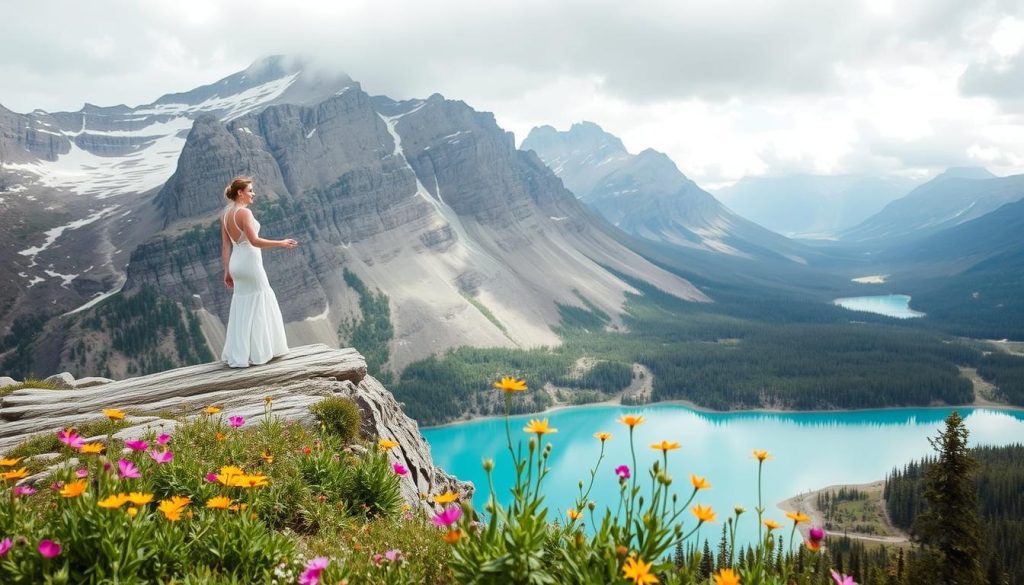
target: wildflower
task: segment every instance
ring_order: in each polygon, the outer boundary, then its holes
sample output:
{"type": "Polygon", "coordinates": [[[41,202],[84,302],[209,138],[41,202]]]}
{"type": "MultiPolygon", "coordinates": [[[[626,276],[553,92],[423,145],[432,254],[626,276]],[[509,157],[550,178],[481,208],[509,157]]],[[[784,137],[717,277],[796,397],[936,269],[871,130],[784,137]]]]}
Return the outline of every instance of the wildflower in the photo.
{"type": "Polygon", "coordinates": [[[86,477],[90,474],[87,468],[81,468],[77,470],[76,470],[75,474],[77,478],[81,479],[86,477]]]}
{"type": "Polygon", "coordinates": [[[400,463],[395,462],[392,466],[394,473],[400,476],[404,476],[408,473],[408,469],[400,463]]]}
{"type": "Polygon", "coordinates": [[[258,474],[254,475],[244,475],[236,478],[234,485],[237,487],[245,487],[249,488],[258,487],[263,487],[269,483],[269,478],[264,475],[258,474]]]}
{"type": "Polygon", "coordinates": [[[23,467],[19,469],[6,472],[0,473],[0,478],[6,481],[20,479],[27,477],[29,473],[27,469],[23,467]]]}
{"type": "Polygon", "coordinates": [[[273,400],[273,397],[269,395],[267,396],[265,396],[264,399],[265,404],[271,404],[273,400]]]}
{"type": "Polygon", "coordinates": [[[244,425],[245,421],[244,416],[229,416],[229,422],[230,426],[234,428],[238,428],[244,425]]]}
{"type": "Polygon", "coordinates": [[[0,543],[0,557],[5,556],[7,552],[11,549],[13,545],[12,541],[9,537],[3,539],[0,543]]]}
{"type": "Polygon", "coordinates": [[[786,512],[785,515],[794,521],[794,524],[798,524],[810,521],[810,517],[804,514],[797,512],[786,512]]]}
{"type": "Polygon", "coordinates": [[[53,558],[61,554],[62,549],[60,545],[48,539],[44,539],[39,542],[38,549],[39,553],[45,558],[53,558]]]}
{"type": "Polygon", "coordinates": [[[450,506],[442,512],[435,515],[432,519],[433,523],[438,526],[450,526],[459,520],[462,514],[462,509],[458,506],[450,506]]]}
{"type": "Polygon", "coordinates": [[[211,416],[220,412],[221,412],[221,408],[212,405],[207,407],[204,411],[206,414],[211,416]]]}
{"type": "Polygon", "coordinates": [[[318,585],[320,582],[320,574],[329,566],[330,560],[325,557],[316,557],[308,562],[304,570],[300,576],[299,581],[300,585],[318,585]]]}
{"type": "Polygon", "coordinates": [[[300,451],[305,455],[310,455],[312,451],[311,447],[305,446],[300,449],[300,451]]]}
{"type": "Polygon", "coordinates": [[[138,469],[131,461],[125,459],[121,459],[118,461],[119,473],[122,478],[136,479],[142,477],[138,469]]]}
{"type": "Polygon", "coordinates": [[[490,458],[485,458],[482,463],[482,466],[485,472],[490,472],[494,467],[494,460],[490,458]]]}
{"type": "Polygon", "coordinates": [[[450,503],[458,499],[458,495],[456,493],[449,491],[433,496],[433,500],[435,504],[445,505],[450,503]]]}
{"type": "Polygon", "coordinates": [[[445,542],[449,544],[453,544],[457,542],[462,536],[462,531],[459,529],[453,529],[445,533],[442,538],[445,542]]]}
{"type": "Polygon", "coordinates": [[[852,576],[842,575],[833,569],[831,571],[831,575],[837,585],[857,585],[852,576]]]}
{"type": "Polygon", "coordinates": [[[225,485],[232,485],[233,477],[245,475],[242,469],[235,466],[222,466],[219,474],[215,476],[216,480],[225,485]]]}
{"type": "Polygon", "coordinates": [[[30,496],[38,492],[36,489],[30,486],[24,485],[21,485],[14,487],[13,492],[15,496],[30,496]]]}
{"type": "Polygon", "coordinates": [[[770,457],[768,451],[762,450],[753,450],[753,456],[761,462],[763,462],[770,457]]]}
{"type": "Polygon", "coordinates": [[[129,502],[129,496],[126,494],[120,493],[118,494],[111,495],[97,503],[98,506],[109,509],[117,509],[129,502]]]}
{"type": "Polygon", "coordinates": [[[626,465],[623,464],[615,468],[615,472],[617,476],[621,479],[628,479],[631,477],[630,468],[626,465]]]}
{"type": "Polygon", "coordinates": [[[147,504],[153,501],[154,495],[149,493],[136,492],[132,492],[127,495],[128,502],[129,500],[133,505],[140,506],[147,504]]]}
{"type": "Polygon", "coordinates": [[[384,553],[384,558],[391,562],[400,562],[404,560],[404,557],[400,549],[390,549],[384,553]]]}
{"type": "Polygon", "coordinates": [[[167,434],[162,434],[157,437],[156,442],[157,444],[161,445],[165,445],[171,440],[171,436],[167,434]]]}
{"type": "Polygon", "coordinates": [[[664,453],[668,453],[666,451],[678,449],[682,446],[677,442],[671,442],[663,440],[659,443],[654,443],[650,445],[651,449],[660,450],[664,453]]]}
{"type": "Polygon", "coordinates": [[[0,467],[12,467],[16,465],[22,458],[0,458],[0,467]]]}
{"type": "Polygon", "coordinates": [[[118,420],[123,420],[126,414],[125,412],[117,409],[103,409],[102,411],[104,415],[108,417],[111,421],[118,420]]]}
{"type": "Polygon", "coordinates": [[[208,482],[213,483],[218,481],[218,474],[216,473],[210,472],[212,473],[208,473],[205,477],[205,480],[208,482]]]}
{"type": "Polygon", "coordinates": [[[644,417],[639,415],[624,415],[620,417],[619,421],[628,426],[632,428],[644,422],[644,417]]]}
{"type": "Polygon", "coordinates": [[[264,450],[261,454],[260,456],[263,461],[269,464],[273,462],[274,458],[272,454],[268,451],[264,450]]]}
{"type": "Polygon", "coordinates": [[[158,508],[165,516],[168,521],[176,521],[180,520],[181,514],[184,509],[190,502],[190,498],[179,496],[173,496],[169,499],[161,500],[158,508]]]}
{"type": "Polygon", "coordinates": [[[773,530],[781,528],[781,525],[777,522],[773,520],[769,519],[764,519],[763,524],[768,528],[769,532],[773,530]]]}
{"type": "Polygon", "coordinates": [[[732,569],[726,568],[722,568],[713,577],[715,585],[740,585],[740,577],[732,569]]]}
{"type": "Polygon", "coordinates": [[[527,426],[523,428],[524,432],[534,433],[538,435],[538,438],[549,433],[557,433],[558,429],[549,426],[548,419],[546,418],[542,420],[534,419],[530,420],[527,426]]]}
{"type": "Polygon", "coordinates": [[[805,545],[808,549],[812,551],[816,551],[820,550],[821,546],[821,541],[807,540],[805,545]]]}
{"type": "Polygon", "coordinates": [[[64,486],[59,492],[62,497],[67,498],[71,498],[80,496],[85,491],[88,486],[88,482],[84,480],[81,480],[72,482],[64,486]]]}
{"type": "Polygon", "coordinates": [[[228,507],[228,510],[233,511],[240,512],[238,511],[243,511],[247,508],[247,504],[245,503],[241,503],[239,504],[233,504],[228,507]]]}
{"type": "Polygon", "coordinates": [[[151,451],[149,453],[150,458],[154,460],[158,464],[164,464],[170,462],[173,458],[173,452],[167,450],[159,452],[151,451]]]}
{"type": "Polygon", "coordinates": [[[70,429],[66,429],[64,430],[58,431],[57,435],[59,440],[70,447],[76,449],[80,449],[84,444],[84,439],[74,431],[70,429]]]}
{"type": "Polygon", "coordinates": [[[100,454],[104,449],[104,445],[101,443],[86,443],[79,447],[79,451],[84,454],[100,454]]]}
{"type": "Polygon", "coordinates": [[[578,511],[575,509],[570,508],[567,513],[570,520],[575,521],[582,517],[582,512],[578,511]]]}
{"type": "Polygon", "coordinates": [[[650,573],[652,563],[646,563],[634,557],[631,557],[627,559],[622,568],[624,578],[632,580],[636,584],[642,585],[645,584],[660,583],[656,576],[650,573]]]}
{"type": "Polygon", "coordinates": [[[395,447],[399,446],[399,443],[395,441],[383,438],[381,438],[378,442],[379,447],[385,450],[389,450],[395,447]]]}
{"type": "Polygon", "coordinates": [[[209,499],[206,503],[206,508],[213,509],[227,509],[231,504],[231,499],[227,497],[223,496],[217,496],[209,499]]]}
{"type": "Polygon", "coordinates": [[[527,386],[525,380],[519,379],[512,377],[504,377],[499,381],[492,384],[495,389],[501,390],[507,394],[518,392],[527,391],[527,386]]]}
{"type": "Polygon", "coordinates": [[[147,442],[142,440],[129,440],[124,442],[124,446],[129,449],[133,451],[143,451],[147,450],[149,446],[147,442]]]}
{"type": "Polygon", "coordinates": [[[129,507],[126,511],[129,517],[134,518],[138,513],[138,508],[133,506],[129,507]]]}
{"type": "Polygon", "coordinates": [[[690,477],[691,483],[695,490],[708,489],[712,486],[707,482],[706,478],[696,476],[695,474],[691,474],[690,477]]]}
{"type": "Polygon", "coordinates": [[[216,432],[215,435],[215,440],[220,441],[221,441],[225,440],[226,436],[221,432],[216,432]]]}
{"type": "Polygon", "coordinates": [[[607,432],[596,432],[593,436],[598,439],[603,443],[608,440],[612,438],[612,434],[607,432]]]}
{"type": "Polygon", "coordinates": [[[819,542],[823,540],[826,535],[825,531],[821,528],[816,527],[812,527],[809,531],[809,539],[812,541],[819,542]]]}
{"type": "Polygon", "coordinates": [[[716,515],[712,508],[709,506],[696,505],[691,507],[691,512],[701,523],[706,522],[711,522],[715,521],[716,515]]]}

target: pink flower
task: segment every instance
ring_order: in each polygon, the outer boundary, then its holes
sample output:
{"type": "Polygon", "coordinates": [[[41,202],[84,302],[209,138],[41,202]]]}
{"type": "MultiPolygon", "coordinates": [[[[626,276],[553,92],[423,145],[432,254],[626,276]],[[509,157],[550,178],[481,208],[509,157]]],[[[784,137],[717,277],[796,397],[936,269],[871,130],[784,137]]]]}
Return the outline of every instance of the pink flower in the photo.
{"type": "Polygon", "coordinates": [[[393,562],[401,562],[404,558],[402,552],[398,549],[392,549],[385,552],[384,555],[387,560],[393,562]]]}
{"type": "Polygon", "coordinates": [[[170,462],[173,458],[173,452],[166,450],[165,451],[159,452],[153,451],[149,452],[150,458],[154,460],[158,464],[164,464],[170,462]]]}
{"type": "Polygon", "coordinates": [[[53,558],[59,555],[62,550],[60,545],[48,539],[43,539],[38,546],[38,550],[41,555],[46,558],[53,558]]]}
{"type": "Polygon", "coordinates": [[[64,483],[61,481],[54,481],[50,486],[51,490],[53,491],[57,491],[61,490],[64,486],[64,483]]]}
{"type": "Polygon", "coordinates": [[[36,489],[30,486],[24,485],[20,485],[15,487],[13,491],[14,495],[19,496],[29,496],[34,494],[38,491],[36,489]]]}
{"type": "Polygon", "coordinates": [[[831,573],[832,577],[837,585],[857,585],[852,576],[841,575],[836,571],[832,568],[831,573]]]}
{"type": "Polygon", "coordinates": [[[148,449],[148,442],[141,440],[130,440],[124,442],[124,446],[134,451],[144,451],[148,449]]]}
{"type": "Polygon", "coordinates": [[[167,434],[162,434],[157,437],[156,442],[157,444],[161,445],[165,445],[171,440],[171,436],[167,434]]]}
{"type": "Polygon", "coordinates": [[[218,481],[218,474],[213,472],[206,474],[205,478],[207,482],[214,483],[218,481]]]}
{"type": "Polygon", "coordinates": [[[86,443],[83,438],[72,430],[68,429],[66,430],[62,430],[57,433],[58,439],[63,443],[74,449],[78,449],[86,443]]]}
{"type": "Polygon", "coordinates": [[[230,416],[229,421],[230,425],[234,428],[238,428],[244,425],[245,421],[244,416],[230,416]]]}
{"type": "Polygon", "coordinates": [[[405,476],[408,472],[407,468],[401,464],[397,462],[393,464],[393,468],[394,472],[400,476],[405,476]]]}
{"type": "Polygon", "coordinates": [[[305,569],[301,575],[299,581],[300,585],[318,585],[320,581],[320,574],[326,569],[330,562],[329,558],[323,557],[315,557],[307,563],[305,569]]]}
{"type": "Polygon", "coordinates": [[[379,567],[382,565],[383,557],[380,553],[376,553],[372,555],[371,560],[375,566],[379,567]]]}
{"type": "Polygon", "coordinates": [[[819,542],[825,538],[825,532],[822,528],[812,527],[809,531],[809,539],[813,542],[819,542]]]}
{"type": "Polygon", "coordinates": [[[90,474],[87,468],[82,468],[77,470],[76,470],[75,474],[77,478],[81,479],[86,477],[90,474]]]}
{"type": "Polygon", "coordinates": [[[130,461],[125,459],[122,459],[118,461],[119,472],[122,478],[140,478],[141,475],[137,467],[130,461]]]}
{"type": "Polygon", "coordinates": [[[617,476],[621,479],[629,479],[631,476],[629,467],[626,465],[621,465],[614,470],[617,476]]]}
{"type": "Polygon", "coordinates": [[[450,526],[459,520],[462,514],[461,508],[457,505],[449,506],[449,507],[442,512],[436,515],[432,519],[433,523],[438,526],[450,526]]]}
{"type": "Polygon", "coordinates": [[[12,540],[9,538],[4,538],[0,543],[0,557],[4,556],[13,546],[12,540]]]}

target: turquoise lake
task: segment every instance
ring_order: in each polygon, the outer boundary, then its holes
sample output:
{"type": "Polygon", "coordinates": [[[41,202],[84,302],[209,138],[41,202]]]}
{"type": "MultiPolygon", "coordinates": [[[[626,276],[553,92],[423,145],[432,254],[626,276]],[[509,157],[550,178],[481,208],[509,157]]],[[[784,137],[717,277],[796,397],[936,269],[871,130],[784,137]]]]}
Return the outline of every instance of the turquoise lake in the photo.
{"type": "MultiPolygon", "coordinates": [[[[551,473],[545,481],[546,503],[553,512],[564,516],[578,494],[577,481],[587,479],[601,447],[592,435],[598,431],[612,432],[591,498],[600,506],[618,506],[618,484],[613,469],[622,463],[631,466],[628,428],[617,420],[624,413],[644,415],[645,422],[636,427],[634,437],[641,480],[649,487],[648,468],[661,454],[648,446],[663,439],[680,442],[683,448],[669,452],[669,471],[682,503],[691,493],[690,472],[707,478],[713,488],[699,493],[694,503],[711,504],[719,515],[718,523],[701,529],[700,537],[716,541],[722,524],[737,504],[747,508],[738,537],[748,538],[757,531],[753,513],[757,503],[757,462],[751,450],[769,450],[771,458],[765,462],[763,489],[766,518],[787,522],[777,504],[790,496],[836,484],[863,483],[883,479],[893,468],[933,453],[927,438],[937,436],[952,408],[904,409],[817,413],[707,413],[676,404],[657,404],[644,407],[598,406],[566,408],[545,414],[559,433],[544,436],[555,446],[550,459],[551,473]]],[[[497,418],[424,429],[436,465],[477,486],[474,503],[479,511],[489,493],[481,462],[486,456],[495,459],[495,484],[501,500],[506,501],[515,476],[507,450],[503,419],[497,418]]],[[[970,432],[970,445],[1002,445],[1024,442],[1024,411],[977,408],[959,408],[970,432]]],[[[535,415],[511,418],[512,441],[529,438],[521,429],[535,415]]],[[[693,516],[685,514],[686,525],[693,526],[693,516]]]]}
{"type": "Polygon", "coordinates": [[[851,297],[835,299],[833,303],[846,309],[853,311],[869,312],[902,319],[922,317],[926,314],[909,308],[911,297],[906,295],[892,294],[889,295],[880,295],[856,297],[851,297]]]}

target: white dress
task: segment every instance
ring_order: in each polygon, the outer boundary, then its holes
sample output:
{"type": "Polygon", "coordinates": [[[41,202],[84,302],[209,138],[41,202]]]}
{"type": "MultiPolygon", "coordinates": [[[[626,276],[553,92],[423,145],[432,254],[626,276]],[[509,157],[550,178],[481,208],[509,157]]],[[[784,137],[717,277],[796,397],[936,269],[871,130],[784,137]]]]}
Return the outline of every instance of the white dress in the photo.
{"type": "MultiPolygon", "coordinates": [[[[251,245],[244,232],[239,229],[240,235],[238,241],[232,240],[232,250],[229,262],[229,271],[234,283],[224,346],[221,359],[231,367],[247,367],[251,365],[268,363],[272,358],[288,353],[288,349],[282,317],[276,296],[270,285],[263,266],[261,249],[251,245]]],[[[226,222],[229,213],[234,224],[238,229],[236,214],[239,207],[229,207],[222,219],[226,222]]],[[[259,232],[260,224],[253,218],[255,233],[259,232]]]]}

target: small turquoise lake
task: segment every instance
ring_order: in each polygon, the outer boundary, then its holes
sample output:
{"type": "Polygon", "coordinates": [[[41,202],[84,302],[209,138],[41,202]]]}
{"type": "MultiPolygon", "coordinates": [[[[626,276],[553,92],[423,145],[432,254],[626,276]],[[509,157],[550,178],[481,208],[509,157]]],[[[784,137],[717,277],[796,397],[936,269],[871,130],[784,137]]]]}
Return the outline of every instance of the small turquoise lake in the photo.
{"type": "MultiPolygon", "coordinates": [[[[614,509],[618,503],[618,484],[613,469],[620,464],[631,465],[628,428],[617,420],[623,414],[642,414],[645,418],[634,434],[641,480],[649,487],[648,468],[661,454],[648,445],[664,440],[681,442],[682,448],[669,453],[669,471],[682,503],[691,493],[690,472],[707,478],[713,487],[700,493],[694,502],[712,505],[719,515],[719,523],[701,529],[700,537],[716,541],[723,521],[738,504],[750,512],[740,524],[740,535],[747,539],[757,531],[752,516],[757,503],[757,462],[751,450],[769,450],[771,458],[765,463],[763,491],[766,517],[783,522],[787,520],[775,504],[794,495],[836,484],[865,483],[881,479],[894,468],[933,453],[927,438],[937,436],[952,408],[896,409],[861,411],[788,413],[745,412],[709,413],[677,404],[657,404],[644,407],[596,406],[567,408],[544,414],[559,433],[544,436],[555,446],[550,459],[551,473],[545,481],[546,503],[553,512],[565,515],[578,494],[577,482],[588,479],[601,447],[592,434],[599,431],[613,432],[590,499],[614,509]]],[[[489,457],[495,459],[494,477],[500,500],[506,501],[515,477],[507,450],[503,418],[494,418],[422,430],[438,466],[478,486],[474,504],[480,510],[489,492],[480,461],[489,457]]],[[[1024,411],[977,408],[958,408],[970,432],[970,445],[1003,445],[1024,442],[1024,411]]],[[[513,441],[529,439],[522,429],[533,415],[511,418],[513,441]]],[[[687,512],[685,523],[693,527],[693,517],[687,512]]]]}
{"type": "Polygon", "coordinates": [[[926,314],[911,309],[909,305],[911,297],[907,295],[892,294],[888,295],[881,295],[839,298],[832,303],[852,311],[868,312],[903,319],[922,317],[926,314]]]}

